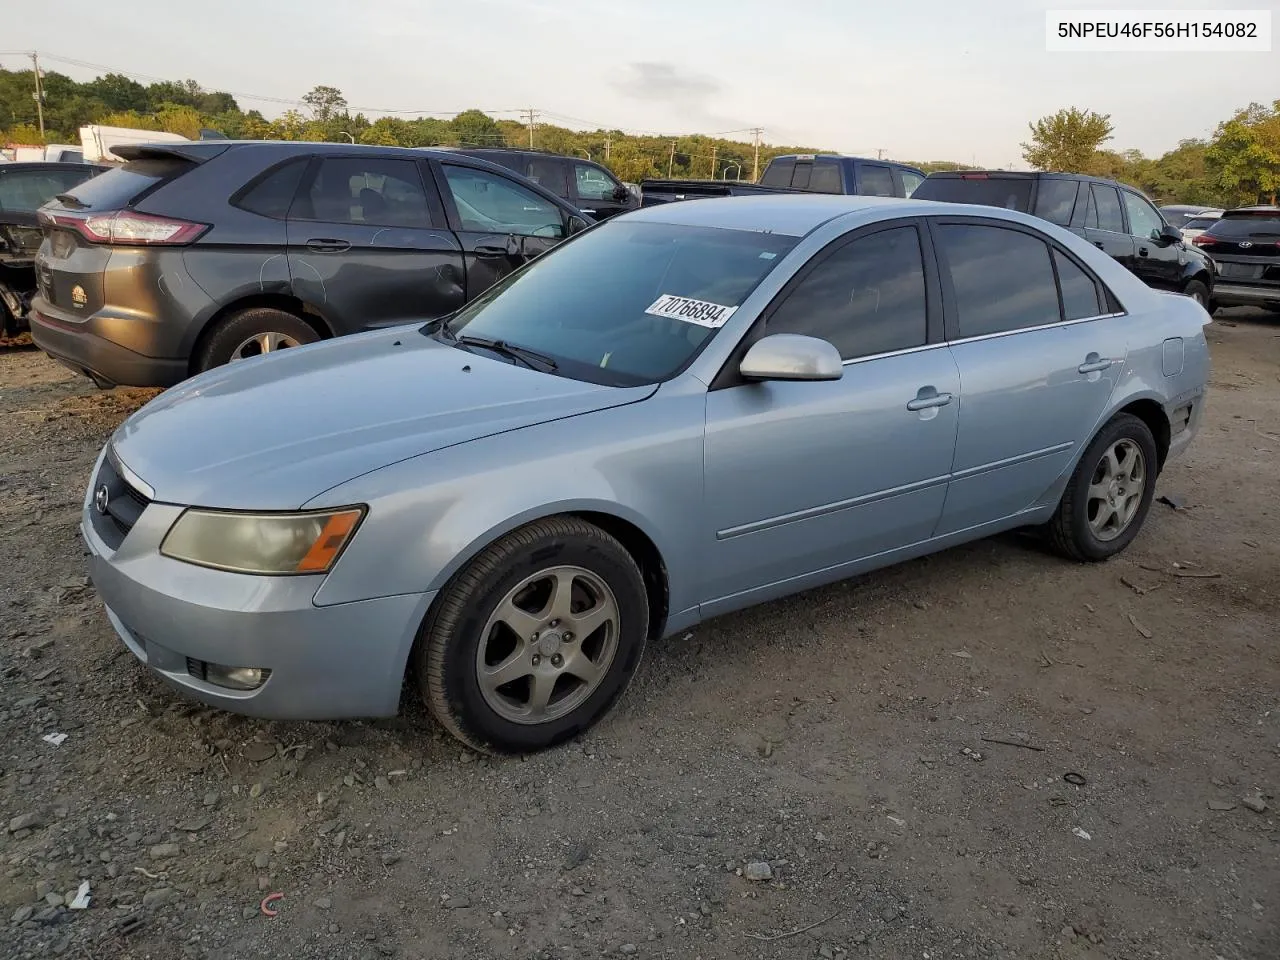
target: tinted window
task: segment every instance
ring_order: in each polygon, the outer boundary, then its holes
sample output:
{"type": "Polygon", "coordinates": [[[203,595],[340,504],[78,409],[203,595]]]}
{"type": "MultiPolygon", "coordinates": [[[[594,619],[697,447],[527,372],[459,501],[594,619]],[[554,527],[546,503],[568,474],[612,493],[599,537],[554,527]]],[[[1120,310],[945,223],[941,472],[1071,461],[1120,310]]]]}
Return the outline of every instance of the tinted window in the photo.
{"type": "Polygon", "coordinates": [[[248,190],[235,204],[251,212],[274,218],[281,218],[285,217],[296,194],[301,178],[309,161],[303,157],[288,162],[271,172],[248,190]]]}
{"type": "Polygon", "coordinates": [[[1072,320],[1098,316],[1105,312],[1099,300],[1097,286],[1088,274],[1071,260],[1055,249],[1053,254],[1058,273],[1065,319],[1072,320]]]}
{"type": "Polygon", "coordinates": [[[796,163],[790,186],[795,189],[808,190],[810,184],[813,166],[811,162],[805,161],[796,163]]]}
{"type": "Polygon", "coordinates": [[[858,191],[860,195],[891,197],[895,195],[894,185],[890,168],[882,166],[862,164],[859,169],[858,178],[858,191]]]}
{"type": "Polygon", "coordinates": [[[1128,191],[1123,191],[1123,198],[1128,214],[1130,226],[1130,232],[1133,236],[1146,239],[1152,239],[1158,236],[1164,224],[1159,214],[1147,201],[1128,191]]]}
{"type": "Polygon", "coordinates": [[[1057,291],[1048,248],[1044,241],[1023,232],[996,227],[964,224],[947,224],[939,228],[941,246],[949,266],[961,338],[1004,332],[1056,322],[1060,319],[1057,291]]]}
{"type": "Polygon", "coordinates": [[[815,162],[809,184],[809,190],[816,192],[834,194],[842,194],[844,191],[839,162],[830,160],[815,162]]]}
{"type": "Polygon", "coordinates": [[[776,159],[770,162],[760,180],[762,185],[778,187],[790,187],[795,163],[794,159],[776,159]]]}
{"type": "Polygon", "coordinates": [[[1078,188],[1078,181],[1050,178],[1040,179],[1034,214],[1056,224],[1065,226],[1070,223],[1076,200],[1078,188]]]}
{"type": "Polygon", "coordinates": [[[136,160],[107,171],[77,186],[70,192],[86,207],[103,210],[122,208],[135,201],[143,192],[156,187],[179,176],[195,166],[189,161],[165,158],[136,160]]]}
{"type": "Polygon", "coordinates": [[[555,238],[564,236],[564,217],[556,205],[509,179],[480,170],[444,164],[443,169],[456,206],[463,231],[509,233],[555,238]]]}
{"type": "Polygon", "coordinates": [[[903,170],[899,172],[903,182],[906,197],[912,197],[915,191],[924,180],[924,177],[911,171],[903,170]]]}
{"type": "Polygon", "coordinates": [[[795,333],[824,338],[835,345],[845,360],[922,345],[926,342],[926,299],[924,274],[918,234],[914,227],[901,227],[883,231],[851,241],[821,261],[795,288],[768,320],[769,333],[795,333]]]}
{"type": "Polygon", "coordinates": [[[417,164],[413,161],[375,158],[333,158],[323,160],[312,183],[303,190],[291,212],[291,217],[338,223],[379,226],[428,227],[432,224],[417,164]]]}
{"type": "Polygon", "coordinates": [[[707,302],[730,310],[737,307],[797,242],[795,238],[761,232],[611,220],[540,257],[481,295],[449,325],[455,332],[500,339],[541,352],[559,360],[561,374],[600,383],[633,384],[663,380],[678,370],[716,333],[719,323],[672,317],[668,296],[707,302]]]}
{"type": "Polygon", "coordinates": [[[555,158],[535,158],[528,161],[523,172],[527,178],[559,196],[563,197],[568,195],[568,181],[566,173],[566,162],[555,158]]]}
{"type": "Polygon", "coordinates": [[[928,177],[915,191],[913,198],[951,202],[986,205],[1029,212],[1030,198],[1032,182],[1029,178],[993,177],[983,174],[972,177],[928,177]]]}
{"type": "Polygon", "coordinates": [[[604,171],[595,165],[580,163],[574,163],[574,171],[577,194],[579,198],[590,200],[598,200],[611,199],[618,186],[604,171]]]}
{"type": "Polygon", "coordinates": [[[1197,217],[1185,221],[1182,225],[1182,229],[1191,230],[1205,230],[1217,223],[1219,218],[1215,217],[1197,217]]]}
{"type": "Polygon", "coordinates": [[[1086,226],[1094,226],[1102,230],[1119,233],[1124,233],[1124,228],[1119,195],[1115,188],[1098,184],[1092,184],[1091,189],[1093,204],[1093,208],[1091,212],[1095,222],[1087,223],[1086,226]]]}
{"type": "Polygon", "coordinates": [[[1245,216],[1227,216],[1214,222],[1206,232],[1210,236],[1237,239],[1246,239],[1252,237],[1273,241],[1280,237],[1280,211],[1272,213],[1252,214],[1245,216]]]}
{"type": "Polygon", "coordinates": [[[60,194],[66,193],[78,184],[84,181],[93,171],[87,168],[83,170],[61,170],[53,169],[16,171],[6,172],[0,169],[0,211],[8,211],[34,213],[42,204],[60,194]]]}

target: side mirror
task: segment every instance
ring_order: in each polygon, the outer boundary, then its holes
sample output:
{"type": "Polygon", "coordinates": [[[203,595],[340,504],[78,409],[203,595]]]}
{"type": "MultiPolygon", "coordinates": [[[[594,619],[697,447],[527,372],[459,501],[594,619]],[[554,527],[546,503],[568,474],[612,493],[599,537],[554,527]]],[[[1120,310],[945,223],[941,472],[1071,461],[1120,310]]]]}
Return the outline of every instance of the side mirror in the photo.
{"type": "Polygon", "coordinates": [[[752,380],[820,381],[840,380],[843,374],[843,362],[838,350],[830,342],[817,338],[791,334],[775,334],[764,337],[751,346],[742,360],[739,369],[742,376],[752,380]]]}
{"type": "Polygon", "coordinates": [[[1176,243],[1183,242],[1184,238],[1180,230],[1170,225],[1166,224],[1159,231],[1157,239],[1163,242],[1171,244],[1176,243]]]}
{"type": "Polygon", "coordinates": [[[590,225],[586,219],[577,215],[572,215],[568,218],[567,225],[567,236],[571,236],[582,231],[587,229],[590,225]]]}
{"type": "Polygon", "coordinates": [[[614,189],[612,196],[615,201],[622,202],[627,200],[631,197],[631,192],[626,186],[619,186],[614,189]]]}

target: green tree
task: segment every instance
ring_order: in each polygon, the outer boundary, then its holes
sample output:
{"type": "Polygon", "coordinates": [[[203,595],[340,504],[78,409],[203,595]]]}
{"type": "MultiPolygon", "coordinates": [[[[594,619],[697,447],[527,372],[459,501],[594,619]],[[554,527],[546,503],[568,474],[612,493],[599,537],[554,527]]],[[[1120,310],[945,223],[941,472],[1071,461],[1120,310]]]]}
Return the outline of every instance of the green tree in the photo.
{"type": "Polygon", "coordinates": [[[1021,144],[1024,158],[1029,164],[1040,170],[1076,173],[1089,173],[1101,144],[1112,139],[1113,128],[1108,115],[1071,107],[1028,124],[1031,134],[1031,142],[1021,144]]]}
{"type": "Polygon", "coordinates": [[[302,100],[311,110],[314,119],[321,122],[327,121],[339,114],[345,113],[347,109],[347,102],[341,91],[335,87],[323,85],[319,85],[303,96],[302,100]]]}
{"type": "Polygon", "coordinates": [[[144,111],[148,109],[149,101],[147,87],[121,74],[109,73],[81,86],[82,92],[90,97],[99,101],[112,111],[144,111]]]}
{"type": "Polygon", "coordinates": [[[450,123],[450,130],[456,144],[474,146],[503,146],[505,141],[501,130],[493,119],[478,109],[471,109],[456,115],[450,123]]]}
{"type": "Polygon", "coordinates": [[[1270,108],[1254,103],[1239,111],[1229,120],[1219,125],[1205,155],[1213,179],[1229,198],[1236,203],[1247,204],[1263,199],[1274,205],[1280,186],[1280,100],[1276,100],[1270,108]]]}

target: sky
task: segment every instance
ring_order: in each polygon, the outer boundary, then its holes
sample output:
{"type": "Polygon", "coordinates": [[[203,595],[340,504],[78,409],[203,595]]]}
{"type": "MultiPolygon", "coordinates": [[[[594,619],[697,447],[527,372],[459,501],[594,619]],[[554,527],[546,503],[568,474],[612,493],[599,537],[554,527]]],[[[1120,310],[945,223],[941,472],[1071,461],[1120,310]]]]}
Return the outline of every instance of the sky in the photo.
{"type": "MultiPolygon", "coordinates": [[[[85,81],[100,72],[59,62],[55,56],[99,64],[140,78],[195,79],[207,88],[234,92],[242,108],[277,115],[293,101],[319,83],[339,87],[354,110],[450,113],[476,107],[509,119],[531,107],[558,125],[669,134],[716,133],[762,127],[764,141],[906,160],[951,160],[1018,168],[1029,121],[1071,105],[1111,115],[1116,137],[1105,146],[1158,155],[1188,137],[1206,137],[1239,107],[1280,98],[1280,40],[1270,53],[1050,53],[1045,50],[1046,9],[1280,9],[1280,0],[1180,0],[1073,3],[1056,0],[803,0],[646,0],[632,5],[600,0],[193,0],[43,0],[22,20],[7,17],[0,50],[36,49],[45,57],[44,65],[85,81]]],[[[0,56],[0,66],[21,68],[22,57],[0,56]]]]}

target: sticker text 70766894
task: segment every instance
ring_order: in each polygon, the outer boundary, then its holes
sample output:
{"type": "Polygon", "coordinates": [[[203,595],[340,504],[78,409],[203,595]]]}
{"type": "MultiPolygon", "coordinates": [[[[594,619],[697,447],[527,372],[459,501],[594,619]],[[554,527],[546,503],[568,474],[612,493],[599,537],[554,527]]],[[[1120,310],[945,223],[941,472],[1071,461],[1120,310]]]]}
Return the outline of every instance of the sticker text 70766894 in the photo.
{"type": "Polygon", "coordinates": [[[647,314],[680,320],[710,328],[718,328],[724,325],[736,310],[736,306],[723,305],[664,293],[645,310],[647,314]]]}

